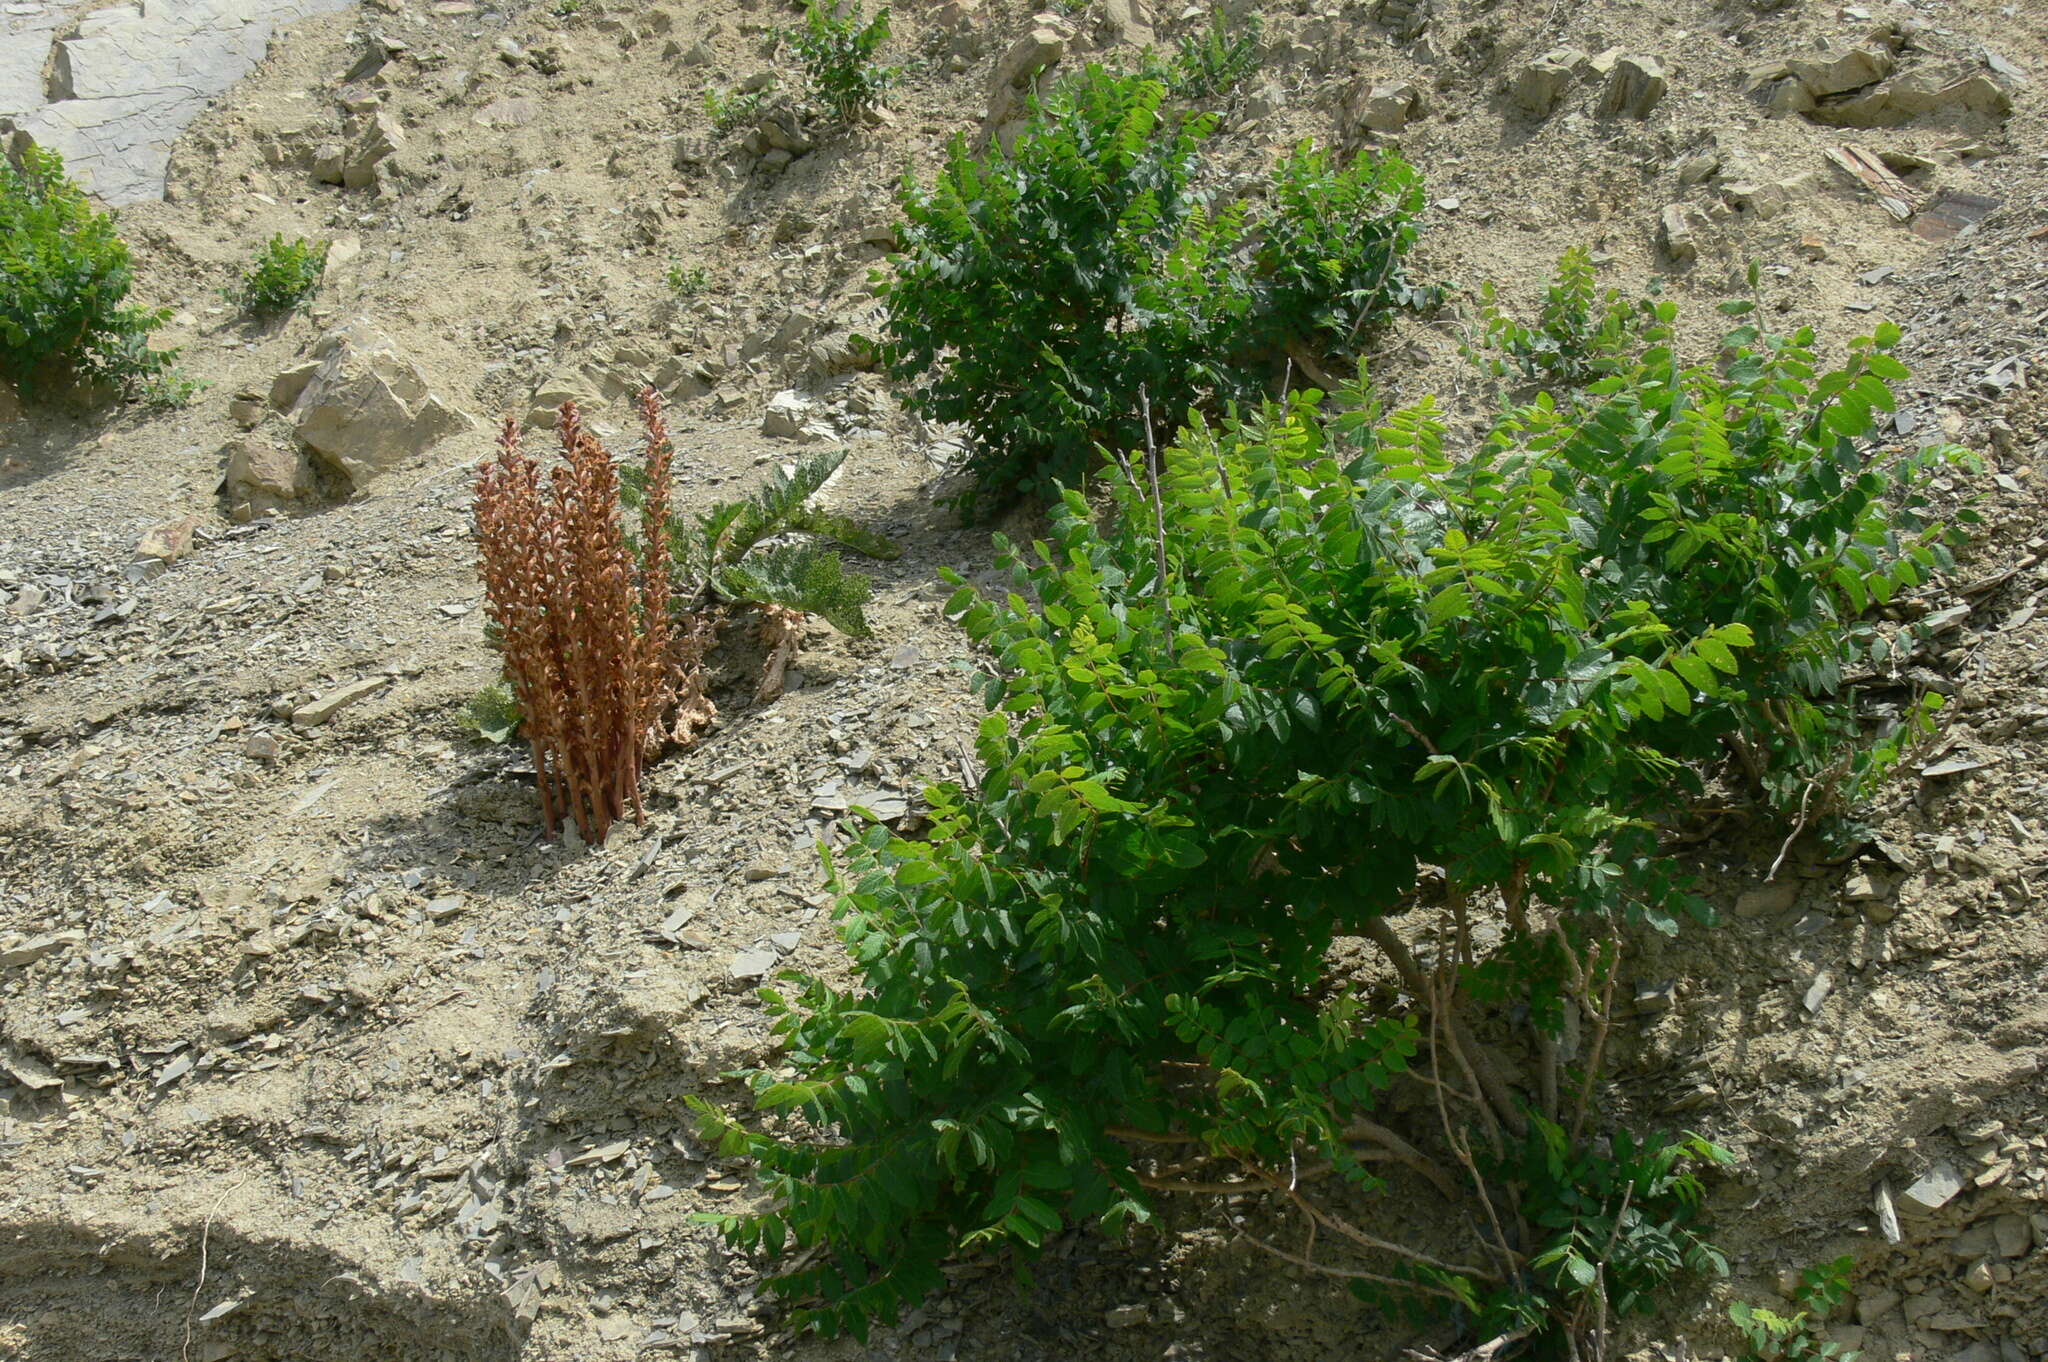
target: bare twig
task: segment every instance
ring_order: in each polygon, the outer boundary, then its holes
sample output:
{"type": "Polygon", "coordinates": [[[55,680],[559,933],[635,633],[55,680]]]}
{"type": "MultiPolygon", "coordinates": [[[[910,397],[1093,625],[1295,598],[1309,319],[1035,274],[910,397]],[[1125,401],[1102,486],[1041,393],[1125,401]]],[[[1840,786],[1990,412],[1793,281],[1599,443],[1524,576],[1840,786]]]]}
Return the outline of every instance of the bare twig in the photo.
{"type": "Polygon", "coordinates": [[[1412,1144],[1394,1132],[1369,1120],[1361,1119],[1353,1120],[1339,1136],[1347,1142],[1363,1139],[1372,1141],[1388,1152],[1391,1157],[1425,1178],[1449,1200],[1457,1200],[1454,1186],[1437,1165],[1412,1144]]]}
{"type": "Polygon", "coordinates": [[[1454,956],[1460,965],[1470,967],[1474,962],[1472,953],[1468,897],[1461,886],[1452,883],[1446,888],[1447,907],[1453,922],[1454,956]]]}
{"type": "MultiPolygon", "coordinates": [[[[1445,1139],[1459,1159],[1480,1199],[1494,1237],[1491,1243],[1483,1243],[1488,1252],[1499,1262],[1505,1275],[1511,1275],[1516,1265],[1514,1250],[1503,1231],[1488,1194],[1484,1178],[1479,1171],[1467,1145],[1460,1139],[1443,1098],[1445,1086],[1440,1079],[1433,1086],[1438,1113],[1445,1139]]],[[[1433,1075],[1439,1074],[1440,1048],[1438,1034],[1441,1020],[1431,1011],[1430,1062],[1433,1075]]]]}
{"type": "Polygon", "coordinates": [[[1156,568],[1155,592],[1157,596],[1161,627],[1169,660],[1175,656],[1175,645],[1168,586],[1164,505],[1160,479],[1159,456],[1154,437],[1152,412],[1147,387],[1141,383],[1140,392],[1147,460],[1146,464],[1154,516],[1156,568]]]}
{"type": "Polygon", "coordinates": [[[1810,802],[1818,782],[1809,782],[1803,790],[1800,809],[1793,827],[1785,840],[1764,879],[1767,884],[1774,880],[1794,843],[1807,828],[1810,802]]]}
{"type": "Polygon", "coordinates": [[[1529,1335],[1529,1330],[1519,1330],[1511,1333],[1498,1336],[1467,1351],[1451,1355],[1440,1354],[1428,1349],[1409,1349],[1405,1355],[1416,1362],[1493,1362],[1511,1347],[1529,1335]]]}
{"type": "Polygon", "coordinates": [[[1556,1122],[1559,1115],[1559,1057],[1556,1037],[1540,1027],[1536,1028],[1539,1054],[1539,1098],[1546,1119],[1556,1122]]]}
{"type": "Polygon", "coordinates": [[[208,1274],[208,1257],[211,1225],[225,1201],[247,1183],[245,1178],[223,1192],[208,1212],[203,1222],[201,1235],[199,1272],[186,1311],[181,1349],[181,1362],[189,1362],[195,1311],[197,1302],[203,1290],[208,1274]]]}
{"type": "Polygon", "coordinates": [[[1299,340],[1289,338],[1286,344],[1286,353],[1291,363],[1299,366],[1312,383],[1326,395],[1334,395],[1341,387],[1340,382],[1327,372],[1299,340]]]}
{"type": "Polygon", "coordinates": [[[1460,1299],[1450,1291],[1410,1280],[1404,1280],[1364,1270],[1338,1267],[1316,1262],[1275,1246],[1240,1228],[1239,1233],[1242,1238],[1272,1255],[1295,1265],[1326,1275],[1346,1279],[1369,1281],[1421,1294],[1437,1296],[1455,1302],[1460,1299]]]}
{"type": "MultiPolygon", "coordinates": [[[[1452,1051],[1468,1081],[1488,1099],[1481,1105],[1490,1126],[1502,1124],[1519,1136],[1527,1126],[1505,1083],[1452,1008],[1445,1016],[1446,1033],[1452,1041],[1452,1051]]],[[[1449,1006],[1449,998],[1439,999],[1430,980],[1384,916],[1368,918],[1361,931],[1388,957],[1410,992],[1426,1007],[1449,1006]]]]}
{"type": "Polygon", "coordinates": [[[1290,1192],[1290,1197],[1301,1210],[1319,1223],[1366,1248],[1396,1256],[1437,1270],[1494,1281],[1500,1280],[1500,1275],[1491,1269],[1446,1262],[1419,1251],[1366,1233],[1335,1214],[1319,1208],[1297,1193],[1290,1192]]]}
{"type": "Polygon", "coordinates": [[[1595,1318],[1590,1337],[1596,1362],[1604,1357],[1607,1322],[1607,1290],[1604,1273],[1605,1264],[1611,1262],[1633,1194],[1634,1182],[1625,1185],[1620,1207],[1615,1217],[1609,1238],[1596,1265],[1596,1283],[1592,1293],[1595,1318]]]}
{"type": "Polygon", "coordinates": [[[1611,1026],[1613,996],[1619,973],[1621,947],[1618,935],[1609,941],[1607,974],[1598,1011],[1594,1018],[1594,1038],[1589,1050],[1576,1101],[1577,1108],[1572,1128],[1572,1139],[1576,1142],[1580,1137],[1590,1107],[1592,1089],[1602,1061],[1604,1048],[1611,1026]]]}

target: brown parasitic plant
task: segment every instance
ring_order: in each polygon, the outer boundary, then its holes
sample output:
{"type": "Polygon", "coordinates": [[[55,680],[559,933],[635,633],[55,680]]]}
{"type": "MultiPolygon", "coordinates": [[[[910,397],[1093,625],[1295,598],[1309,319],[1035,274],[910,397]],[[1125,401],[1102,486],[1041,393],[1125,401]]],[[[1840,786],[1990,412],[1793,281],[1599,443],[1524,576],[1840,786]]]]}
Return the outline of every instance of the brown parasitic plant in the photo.
{"type": "Polygon", "coordinates": [[[547,473],[521,448],[517,424],[508,418],[498,438],[498,453],[479,467],[474,510],[487,608],[532,748],[544,824],[552,837],[567,813],[587,843],[602,843],[612,823],[630,812],[644,824],[639,782],[642,765],[670,733],[685,739],[711,717],[701,678],[702,657],[711,640],[708,619],[679,629],[672,618],[668,502],[672,448],[658,399],[650,388],[642,393],[640,411],[646,434],[646,484],[637,554],[621,520],[619,477],[604,446],[584,426],[573,402],[563,404],[557,428],[564,462],[547,473]]]}

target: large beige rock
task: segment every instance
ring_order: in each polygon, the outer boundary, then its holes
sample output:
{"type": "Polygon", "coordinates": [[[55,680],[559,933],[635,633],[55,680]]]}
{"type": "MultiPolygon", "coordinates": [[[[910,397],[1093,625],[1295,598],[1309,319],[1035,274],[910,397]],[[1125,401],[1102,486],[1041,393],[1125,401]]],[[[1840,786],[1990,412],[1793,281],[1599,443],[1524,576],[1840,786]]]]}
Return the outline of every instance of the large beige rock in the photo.
{"type": "Polygon", "coordinates": [[[229,442],[223,449],[225,479],[231,487],[268,494],[279,499],[288,500],[304,496],[313,490],[312,471],[300,453],[266,439],[246,438],[229,442]]]}
{"type": "Polygon", "coordinates": [[[1426,29],[1431,17],[1431,0],[1377,0],[1372,12],[1374,20],[1384,26],[1399,41],[1409,41],[1421,35],[1426,29]]]}
{"type": "Polygon", "coordinates": [[[1896,64],[1891,52],[1881,47],[1860,47],[1841,52],[1789,58],[1785,64],[1791,74],[1813,95],[1818,98],[1862,88],[1888,76],[1896,64]]]}
{"type": "Polygon", "coordinates": [[[1601,92],[1597,112],[1603,116],[1625,113],[1637,118],[1645,118],[1668,92],[1668,80],[1663,63],[1653,56],[1622,55],[1614,59],[1601,92]]]}
{"type": "Polygon", "coordinates": [[[806,127],[801,107],[794,99],[784,98],[764,111],[755,127],[742,140],[742,149],[749,155],[760,157],[774,151],[786,152],[792,158],[809,153],[815,146],[815,141],[806,127]]]}
{"type": "Polygon", "coordinates": [[[1673,264],[1685,264],[1694,261],[1698,255],[1697,243],[1692,231],[1690,217],[1684,205],[1672,204],[1663,208],[1659,222],[1659,240],[1665,255],[1673,264]]]}
{"type": "Polygon", "coordinates": [[[1117,41],[1141,48],[1151,47],[1156,41],[1155,29],[1148,15],[1144,0],[1105,0],[1105,17],[1109,31],[1117,41]]]}
{"type": "Polygon", "coordinates": [[[474,421],[431,391],[424,373],[385,336],[360,318],[321,337],[310,354],[319,365],[307,376],[287,415],[299,440],[359,488],[380,474],[426,451],[445,437],[472,428],[474,421]]]}
{"type": "Polygon", "coordinates": [[[222,449],[223,473],[221,488],[231,518],[242,523],[304,501],[316,491],[317,479],[305,452],[259,436],[252,436],[228,442],[222,449]]]}
{"type": "Polygon", "coordinates": [[[138,561],[149,560],[168,566],[192,551],[195,532],[202,519],[197,513],[153,526],[144,534],[134,550],[134,556],[138,561]]]}
{"type": "Polygon", "coordinates": [[[1574,49],[1556,49],[1525,65],[1518,70],[1509,88],[1508,98],[1516,107],[1538,118],[1547,117],[1576,79],[1576,68],[1586,60],[1586,54],[1574,49]]]}
{"type": "Polygon", "coordinates": [[[1887,101],[1889,108],[1909,117],[1940,111],[1964,111],[2002,117],[2012,111],[2012,96],[1988,74],[1958,64],[1910,71],[1890,83],[1887,101]]]}
{"type": "Polygon", "coordinates": [[[1802,111],[1813,121],[1840,127],[1875,128],[1899,126],[1926,115],[1978,114],[1993,118],[2005,118],[2012,110],[2012,94],[1990,74],[1971,65],[1959,62],[1922,64],[1882,82],[1818,101],[1802,111]]]}
{"type": "Polygon", "coordinates": [[[321,369],[322,360],[310,359],[282,370],[274,379],[269,392],[270,405],[280,412],[287,412],[294,406],[315,374],[321,369]]]}
{"type": "Polygon", "coordinates": [[[1412,83],[1368,83],[1355,87],[1348,102],[1354,123],[1359,128],[1382,133],[1398,132],[1424,113],[1425,105],[1421,90],[1412,83]]]}
{"type": "Polygon", "coordinates": [[[551,374],[539,383],[528,401],[528,410],[523,422],[525,429],[552,429],[557,425],[561,406],[572,401],[582,411],[602,406],[604,400],[597,387],[584,373],[571,369],[551,374]]]}
{"type": "Polygon", "coordinates": [[[405,143],[405,136],[395,117],[387,112],[379,112],[367,120],[363,128],[350,145],[340,171],[342,185],[351,188],[364,188],[375,184],[379,165],[396,153],[405,143]]]}
{"type": "Polygon", "coordinates": [[[1788,75],[1763,83],[1752,95],[1772,113],[1787,115],[1808,113],[1816,107],[1817,102],[1803,84],[1794,77],[1788,75]]]}
{"type": "Polygon", "coordinates": [[[1908,115],[1891,104],[1892,92],[1889,86],[1877,85],[1845,96],[1819,103],[1803,111],[1806,117],[1813,121],[1833,126],[1863,128],[1895,126],[1908,120],[1908,115]]]}
{"type": "Polygon", "coordinates": [[[1052,68],[1062,59],[1073,36],[1073,28],[1054,15],[1042,14],[1036,17],[1032,30],[1018,39],[996,62],[990,81],[986,130],[1010,146],[1029,109],[1031,101],[1048,87],[1052,68]]]}

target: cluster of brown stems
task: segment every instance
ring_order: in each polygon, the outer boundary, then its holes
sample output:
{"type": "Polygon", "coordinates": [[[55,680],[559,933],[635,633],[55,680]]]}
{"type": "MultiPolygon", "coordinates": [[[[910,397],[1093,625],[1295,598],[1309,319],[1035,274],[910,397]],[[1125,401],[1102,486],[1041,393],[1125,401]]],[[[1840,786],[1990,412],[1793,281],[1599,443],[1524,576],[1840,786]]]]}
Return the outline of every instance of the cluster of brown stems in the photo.
{"type": "Polygon", "coordinates": [[[643,764],[671,734],[684,736],[711,717],[702,691],[701,662],[710,640],[709,620],[677,626],[673,613],[667,521],[672,448],[657,396],[649,388],[641,396],[646,482],[637,554],[622,520],[619,479],[608,450],[584,426],[573,402],[562,405],[557,428],[563,462],[548,472],[521,448],[517,423],[508,417],[499,435],[497,453],[478,468],[474,512],[487,608],[532,751],[544,824],[552,837],[567,814],[586,842],[597,845],[627,812],[645,823],[639,782],[643,764]]]}

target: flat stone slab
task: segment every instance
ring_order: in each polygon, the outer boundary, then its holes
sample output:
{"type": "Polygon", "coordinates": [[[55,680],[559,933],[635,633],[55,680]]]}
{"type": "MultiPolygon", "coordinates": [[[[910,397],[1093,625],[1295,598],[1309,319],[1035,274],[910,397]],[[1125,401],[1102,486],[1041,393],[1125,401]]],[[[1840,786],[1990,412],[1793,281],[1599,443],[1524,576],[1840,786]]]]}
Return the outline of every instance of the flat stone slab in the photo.
{"type": "Polygon", "coordinates": [[[0,119],[63,155],[72,176],[108,204],[134,203],[161,197],[172,144],[189,123],[264,57],[277,27],[295,20],[350,8],[354,0],[147,0],[79,13],[80,5],[13,0],[0,6],[0,119]]]}

